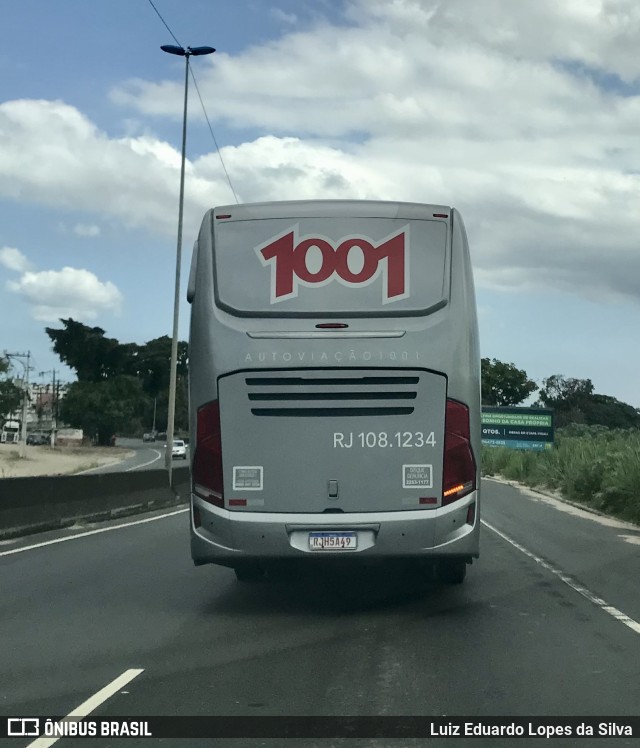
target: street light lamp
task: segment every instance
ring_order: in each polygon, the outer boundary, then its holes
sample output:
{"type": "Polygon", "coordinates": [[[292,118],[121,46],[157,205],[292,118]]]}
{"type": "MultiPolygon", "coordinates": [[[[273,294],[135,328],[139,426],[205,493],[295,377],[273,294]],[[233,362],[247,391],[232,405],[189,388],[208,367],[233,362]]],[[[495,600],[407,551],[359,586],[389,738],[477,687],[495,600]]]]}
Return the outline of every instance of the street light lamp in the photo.
{"type": "Polygon", "coordinates": [[[185,57],[185,75],[182,144],[178,226],[175,281],[173,328],[171,347],[169,395],[166,439],[165,462],[170,486],[172,482],[172,450],[175,421],[175,409],[177,370],[177,351],[180,293],[180,280],[182,245],[182,234],[186,145],[189,66],[189,56],[200,56],[215,53],[215,48],[206,46],[191,48],[172,45],[161,45],[162,52],[185,57]]]}

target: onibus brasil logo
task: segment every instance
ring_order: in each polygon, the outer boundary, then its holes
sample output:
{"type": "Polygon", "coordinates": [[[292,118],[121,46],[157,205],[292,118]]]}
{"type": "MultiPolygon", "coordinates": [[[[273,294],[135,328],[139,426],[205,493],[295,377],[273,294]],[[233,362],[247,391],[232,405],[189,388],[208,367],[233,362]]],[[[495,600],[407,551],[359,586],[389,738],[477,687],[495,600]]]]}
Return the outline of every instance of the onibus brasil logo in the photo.
{"type": "Polygon", "coordinates": [[[254,248],[264,266],[271,265],[271,289],[270,300],[272,304],[297,297],[299,286],[315,287],[324,286],[334,281],[352,288],[367,286],[382,275],[382,300],[385,304],[409,297],[409,225],[405,226],[377,243],[362,235],[350,235],[333,242],[328,238],[321,236],[299,236],[299,226],[296,225],[254,248]],[[357,270],[352,269],[360,254],[361,268],[357,270]]]}

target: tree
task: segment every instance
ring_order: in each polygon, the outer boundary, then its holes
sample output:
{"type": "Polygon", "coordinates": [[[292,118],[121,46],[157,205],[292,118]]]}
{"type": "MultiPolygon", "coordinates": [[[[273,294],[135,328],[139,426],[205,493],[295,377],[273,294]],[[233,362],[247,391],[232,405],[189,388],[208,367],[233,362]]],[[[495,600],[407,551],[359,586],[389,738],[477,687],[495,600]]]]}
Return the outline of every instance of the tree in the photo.
{"type": "MultiPolygon", "coordinates": [[[[141,378],[145,392],[154,398],[169,387],[170,358],[171,354],[171,337],[163,336],[149,341],[142,346],[134,343],[120,343],[117,339],[105,337],[105,331],[99,327],[90,327],[70,318],[60,320],[63,325],[63,329],[45,328],[47,334],[53,342],[53,349],[64,363],[75,370],[79,381],[90,381],[95,382],[121,375],[135,376],[141,378]]],[[[188,346],[185,341],[178,341],[177,376],[187,376],[188,346]]]]}
{"type": "Polygon", "coordinates": [[[73,427],[82,429],[87,436],[96,437],[99,445],[108,445],[112,435],[119,431],[131,432],[138,429],[148,403],[139,379],[131,376],[120,375],[110,379],[96,382],[80,381],[71,384],[60,406],[62,419],[73,427]]]}
{"type": "MultiPolygon", "coordinates": [[[[168,335],[147,342],[143,345],[138,347],[135,363],[136,367],[136,374],[141,380],[144,391],[151,400],[151,407],[146,416],[145,423],[152,424],[153,400],[156,406],[156,425],[159,431],[166,429],[168,409],[168,394],[170,377],[171,339],[168,335]]],[[[187,382],[188,366],[188,344],[183,341],[178,341],[177,358],[177,368],[175,426],[177,430],[184,430],[188,428],[187,382]]]]}
{"type": "Polygon", "coordinates": [[[540,400],[543,406],[554,410],[555,420],[555,425],[560,427],[573,423],[586,423],[585,413],[594,389],[593,382],[589,379],[566,378],[558,373],[543,380],[543,386],[540,390],[540,400]]]}
{"type": "Polygon", "coordinates": [[[19,387],[10,379],[6,379],[0,382],[0,425],[4,424],[8,416],[19,408],[22,402],[23,396],[23,390],[19,387]]]}
{"type": "Polygon", "coordinates": [[[5,377],[9,370],[9,363],[8,359],[0,358],[0,374],[5,376],[4,380],[0,380],[0,425],[3,425],[9,415],[18,409],[22,403],[23,397],[23,392],[22,388],[16,385],[11,378],[5,377]]]}
{"type": "MultiPolygon", "coordinates": [[[[168,335],[147,342],[138,348],[135,361],[136,367],[136,373],[142,380],[145,391],[152,397],[156,397],[162,392],[167,392],[169,387],[171,350],[171,339],[168,335]]],[[[179,341],[177,355],[177,377],[186,377],[188,369],[188,346],[186,342],[179,341]]]]}
{"type": "MultiPolygon", "coordinates": [[[[135,377],[141,385],[140,419],[145,426],[152,426],[154,403],[156,408],[156,426],[166,428],[171,351],[171,337],[164,336],[151,340],[142,345],[131,343],[121,343],[113,338],[106,338],[103,328],[87,326],[70,318],[61,320],[62,329],[46,328],[47,333],[54,344],[53,348],[63,362],[76,371],[78,382],[100,383],[122,376],[135,377]]],[[[188,371],[188,344],[179,340],[177,363],[176,428],[185,430],[188,426],[188,413],[186,389],[186,379],[188,371]]]]}
{"type": "Polygon", "coordinates": [[[585,405],[593,393],[594,389],[593,382],[589,379],[566,378],[558,373],[543,380],[543,386],[540,391],[540,398],[546,407],[566,410],[572,408],[579,408],[585,405]]]}
{"type": "Polygon", "coordinates": [[[640,411],[630,405],[620,401],[613,397],[604,395],[595,394],[590,397],[589,401],[585,403],[584,410],[585,420],[588,425],[601,425],[611,428],[620,428],[624,429],[635,428],[640,428],[640,411]]]}
{"type": "Polygon", "coordinates": [[[105,331],[99,327],[90,327],[72,319],[61,319],[64,329],[44,328],[53,343],[53,349],[63,363],[75,370],[79,381],[97,382],[123,373],[127,363],[127,358],[131,358],[133,353],[128,346],[123,346],[115,339],[105,337],[105,331]]]}
{"type": "Polygon", "coordinates": [[[542,403],[555,411],[556,425],[563,426],[572,423],[582,423],[588,425],[601,425],[610,428],[640,428],[640,412],[632,406],[622,402],[613,397],[594,393],[594,386],[590,379],[565,378],[561,375],[554,375],[544,380],[540,395],[542,403]]]}
{"type": "Polygon", "coordinates": [[[554,410],[556,425],[561,427],[573,423],[592,425],[601,425],[611,428],[640,428],[640,413],[632,406],[622,402],[613,397],[594,393],[594,386],[590,379],[567,378],[561,375],[554,375],[543,380],[543,387],[540,391],[540,399],[543,405],[554,410]]]}
{"type": "Polygon", "coordinates": [[[482,401],[483,405],[498,406],[518,405],[539,388],[533,381],[528,379],[526,372],[517,368],[514,364],[506,364],[496,359],[482,358],[481,363],[482,401]]]}

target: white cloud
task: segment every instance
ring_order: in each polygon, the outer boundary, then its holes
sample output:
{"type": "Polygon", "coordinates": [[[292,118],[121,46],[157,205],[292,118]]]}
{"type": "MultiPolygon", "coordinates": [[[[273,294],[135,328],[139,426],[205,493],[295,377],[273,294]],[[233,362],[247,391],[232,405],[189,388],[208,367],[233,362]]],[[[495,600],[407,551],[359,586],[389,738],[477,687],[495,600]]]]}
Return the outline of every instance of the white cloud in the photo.
{"type": "MultiPolygon", "coordinates": [[[[557,288],[593,298],[624,296],[640,301],[640,178],[637,123],[640,119],[640,59],[635,51],[640,30],[640,6],[633,0],[538,0],[469,2],[465,0],[352,0],[347,6],[349,24],[338,25],[323,21],[303,31],[293,29],[277,40],[248,48],[236,56],[221,53],[197,61],[199,86],[211,116],[223,117],[231,126],[255,127],[265,136],[223,149],[223,156],[241,201],[322,197],[388,199],[451,204],[460,208],[467,224],[477,278],[483,286],[506,288],[557,288]]],[[[113,140],[78,111],[62,102],[14,101],[0,105],[0,194],[108,217],[171,236],[175,235],[180,152],[148,132],[113,140]]],[[[216,153],[187,162],[185,227],[196,229],[206,208],[233,201],[216,153]]],[[[178,76],[174,82],[130,81],[112,93],[113,99],[147,116],[176,116],[176,101],[181,101],[183,81],[178,76]]],[[[195,105],[189,116],[202,116],[195,105]]]]}
{"type": "Polygon", "coordinates": [[[95,224],[87,224],[77,223],[73,229],[73,233],[81,237],[96,237],[100,235],[101,231],[99,226],[95,224]]]}
{"type": "Polygon", "coordinates": [[[7,268],[7,269],[21,273],[29,270],[32,266],[28,259],[26,257],[19,249],[10,247],[2,247],[0,250],[0,264],[7,268]]]}
{"type": "Polygon", "coordinates": [[[289,25],[295,25],[298,21],[298,17],[293,13],[288,13],[277,7],[273,7],[270,12],[274,19],[284,24],[289,25]]]}
{"type": "MultiPolygon", "coordinates": [[[[128,226],[150,228],[156,232],[175,233],[179,180],[180,154],[169,145],[145,134],[136,138],[111,139],[75,108],[61,102],[34,100],[16,100],[0,104],[0,131],[2,139],[0,150],[0,196],[21,201],[30,201],[70,210],[81,210],[101,217],[108,216],[117,218],[128,226]]],[[[228,199],[228,187],[200,183],[190,173],[186,192],[185,220],[199,221],[206,209],[216,201],[228,199]]]]}
{"type": "Polygon", "coordinates": [[[107,312],[118,313],[122,304],[122,295],[113,283],[101,281],[89,270],[65,267],[59,271],[50,270],[37,272],[25,272],[19,281],[11,281],[7,284],[9,289],[22,296],[30,305],[33,318],[39,321],[53,322],[62,317],[72,317],[78,320],[94,320],[100,313],[107,312]]]}
{"type": "MultiPolygon", "coordinates": [[[[297,138],[266,136],[236,147],[227,147],[223,150],[225,163],[235,182],[240,186],[243,197],[247,202],[267,200],[300,199],[310,199],[318,197],[373,199],[379,198],[388,191],[389,183],[383,174],[379,174],[361,158],[351,156],[340,149],[322,143],[306,142],[297,138]]],[[[220,172],[220,163],[217,154],[208,154],[193,163],[194,169],[202,178],[213,180],[220,172]]]]}
{"type": "MultiPolygon", "coordinates": [[[[319,196],[368,197],[449,203],[460,207],[466,219],[480,284],[502,288],[562,288],[593,298],[620,294],[640,300],[640,220],[635,206],[640,198],[640,158],[636,143],[640,104],[640,89],[623,90],[622,81],[633,82],[640,76],[640,61],[634,51],[640,27],[640,6],[630,0],[571,0],[563,4],[550,0],[469,2],[465,0],[354,0],[346,6],[351,25],[339,26],[323,22],[304,32],[289,33],[272,43],[252,47],[236,57],[221,54],[199,69],[200,89],[230,125],[250,126],[284,135],[279,141],[269,136],[224,153],[246,199],[319,196]],[[316,138],[331,138],[331,148],[316,138]]],[[[181,82],[151,84],[134,81],[113,92],[114,99],[149,114],[174,113],[181,82]]]]}
{"type": "MultiPolygon", "coordinates": [[[[353,26],[334,26],[324,22],[307,31],[286,34],[273,43],[252,47],[235,57],[221,53],[199,65],[200,87],[206,99],[216,102],[213,111],[235,125],[274,129],[284,134],[303,133],[336,137],[351,133],[440,136],[444,134],[480,140],[573,132],[576,124],[604,129],[621,114],[605,105],[617,102],[597,89],[589,79],[566,64],[598,68],[623,75],[616,67],[620,45],[628,52],[619,59],[636,61],[625,75],[640,75],[634,40],[623,25],[617,24],[620,6],[602,2],[564,3],[536,0],[514,4],[511,0],[491,0],[482,3],[454,0],[444,2],[409,0],[365,0],[350,3],[353,26]]],[[[175,116],[182,85],[180,80],[152,83],[136,80],[112,92],[116,101],[131,104],[143,113],[175,116]]],[[[621,113],[630,122],[636,122],[633,107],[621,113]]],[[[630,17],[640,16],[628,2],[630,17]]],[[[192,116],[202,116],[195,108],[192,116]]]]}

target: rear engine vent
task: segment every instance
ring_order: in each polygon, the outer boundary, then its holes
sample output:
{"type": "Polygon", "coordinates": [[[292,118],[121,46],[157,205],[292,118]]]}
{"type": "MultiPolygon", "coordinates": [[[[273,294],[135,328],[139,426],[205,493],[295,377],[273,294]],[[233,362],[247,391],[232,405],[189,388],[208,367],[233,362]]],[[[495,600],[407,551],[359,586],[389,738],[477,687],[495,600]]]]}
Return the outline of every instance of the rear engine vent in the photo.
{"type": "Polygon", "coordinates": [[[309,376],[246,377],[247,392],[252,414],[256,416],[281,417],[323,417],[409,415],[413,413],[419,379],[415,376],[381,376],[339,377],[310,373],[309,376]]]}

